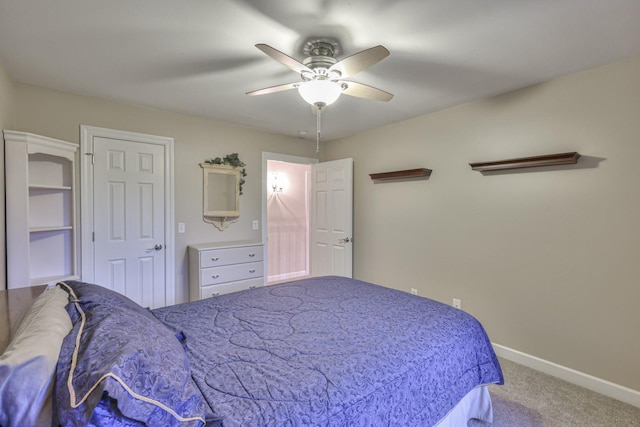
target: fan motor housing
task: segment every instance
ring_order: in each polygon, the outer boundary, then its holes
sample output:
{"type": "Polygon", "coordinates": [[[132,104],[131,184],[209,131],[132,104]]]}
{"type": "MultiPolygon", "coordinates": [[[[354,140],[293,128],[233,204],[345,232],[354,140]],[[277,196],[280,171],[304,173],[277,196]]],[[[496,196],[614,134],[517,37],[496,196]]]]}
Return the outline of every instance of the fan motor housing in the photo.
{"type": "MultiPolygon", "coordinates": [[[[310,39],[304,44],[303,53],[310,56],[303,60],[303,64],[314,70],[317,76],[327,76],[326,70],[339,61],[334,57],[339,51],[341,49],[337,40],[329,39],[323,38],[325,39],[314,38],[316,39],[310,39]]],[[[306,76],[302,75],[304,79],[306,76]]]]}
{"type": "Polygon", "coordinates": [[[342,52],[341,44],[337,38],[314,36],[312,37],[307,37],[302,43],[300,53],[304,56],[330,56],[335,57],[339,56],[342,52]]]}
{"type": "Polygon", "coordinates": [[[337,62],[336,58],[329,56],[310,56],[303,61],[303,64],[307,66],[315,71],[319,74],[322,74],[320,69],[325,69],[325,70],[329,68],[337,62]]]}

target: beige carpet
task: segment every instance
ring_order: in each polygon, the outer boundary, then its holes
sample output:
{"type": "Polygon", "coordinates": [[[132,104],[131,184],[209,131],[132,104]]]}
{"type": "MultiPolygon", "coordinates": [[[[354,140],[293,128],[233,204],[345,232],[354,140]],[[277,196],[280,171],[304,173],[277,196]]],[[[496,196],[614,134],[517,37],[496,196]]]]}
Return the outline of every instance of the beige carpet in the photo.
{"type": "Polygon", "coordinates": [[[640,426],[640,408],[629,405],[504,359],[500,359],[505,379],[505,386],[490,385],[490,390],[494,407],[494,422],[490,424],[474,420],[469,422],[468,427],[546,427],[564,426],[587,427],[629,427],[640,426]]]}

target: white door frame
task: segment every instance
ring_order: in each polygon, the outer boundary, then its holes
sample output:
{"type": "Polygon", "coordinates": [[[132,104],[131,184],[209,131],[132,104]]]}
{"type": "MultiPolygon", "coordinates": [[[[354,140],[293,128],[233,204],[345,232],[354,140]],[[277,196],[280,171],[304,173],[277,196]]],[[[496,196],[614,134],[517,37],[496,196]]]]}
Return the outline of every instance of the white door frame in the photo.
{"type": "Polygon", "coordinates": [[[270,160],[302,164],[310,164],[308,165],[319,163],[319,159],[268,152],[263,152],[262,155],[262,230],[263,254],[263,266],[265,274],[265,284],[267,283],[268,271],[268,246],[267,207],[268,193],[267,189],[268,177],[267,173],[268,169],[268,161],[270,160]]]}
{"type": "Polygon", "coordinates": [[[94,229],[93,218],[93,188],[92,143],[94,137],[99,137],[132,141],[163,146],[165,158],[165,205],[164,209],[165,219],[165,305],[175,305],[175,258],[174,235],[173,227],[175,214],[174,201],[174,162],[173,158],[174,146],[173,138],[81,125],[80,177],[81,197],[81,226],[80,230],[81,238],[81,280],[93,283],[94,273],[94,249],[92,233],[94,229]]]}

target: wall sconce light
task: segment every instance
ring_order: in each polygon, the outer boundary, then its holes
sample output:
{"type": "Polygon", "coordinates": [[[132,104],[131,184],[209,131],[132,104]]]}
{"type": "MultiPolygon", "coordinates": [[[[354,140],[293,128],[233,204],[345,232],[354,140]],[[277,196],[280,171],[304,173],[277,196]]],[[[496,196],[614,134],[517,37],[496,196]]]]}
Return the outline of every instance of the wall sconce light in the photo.
{"type": "Polygon", "coordinates": [[[271,174],[271,179],[269,184],[273,193],[282,193],[287,183],[287,176],[281,173],[275,172],[271,174]]]}

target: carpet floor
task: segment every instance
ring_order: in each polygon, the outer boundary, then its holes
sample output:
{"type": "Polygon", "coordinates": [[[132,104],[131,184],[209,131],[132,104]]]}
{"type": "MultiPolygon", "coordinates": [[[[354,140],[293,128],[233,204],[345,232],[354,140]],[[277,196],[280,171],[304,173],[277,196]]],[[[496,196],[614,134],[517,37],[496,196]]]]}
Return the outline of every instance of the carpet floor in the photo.
{"type": "Polygon", "coordinates": [[[573,427],[640,427],[640,408],[610,398],[540,372],[501,358],[500,361],[505,379],[505,386],[491,385],[490,390],[494,411],[494,422],[490,424],[475,420],[469,422],[468,427],[573,427]]]}

